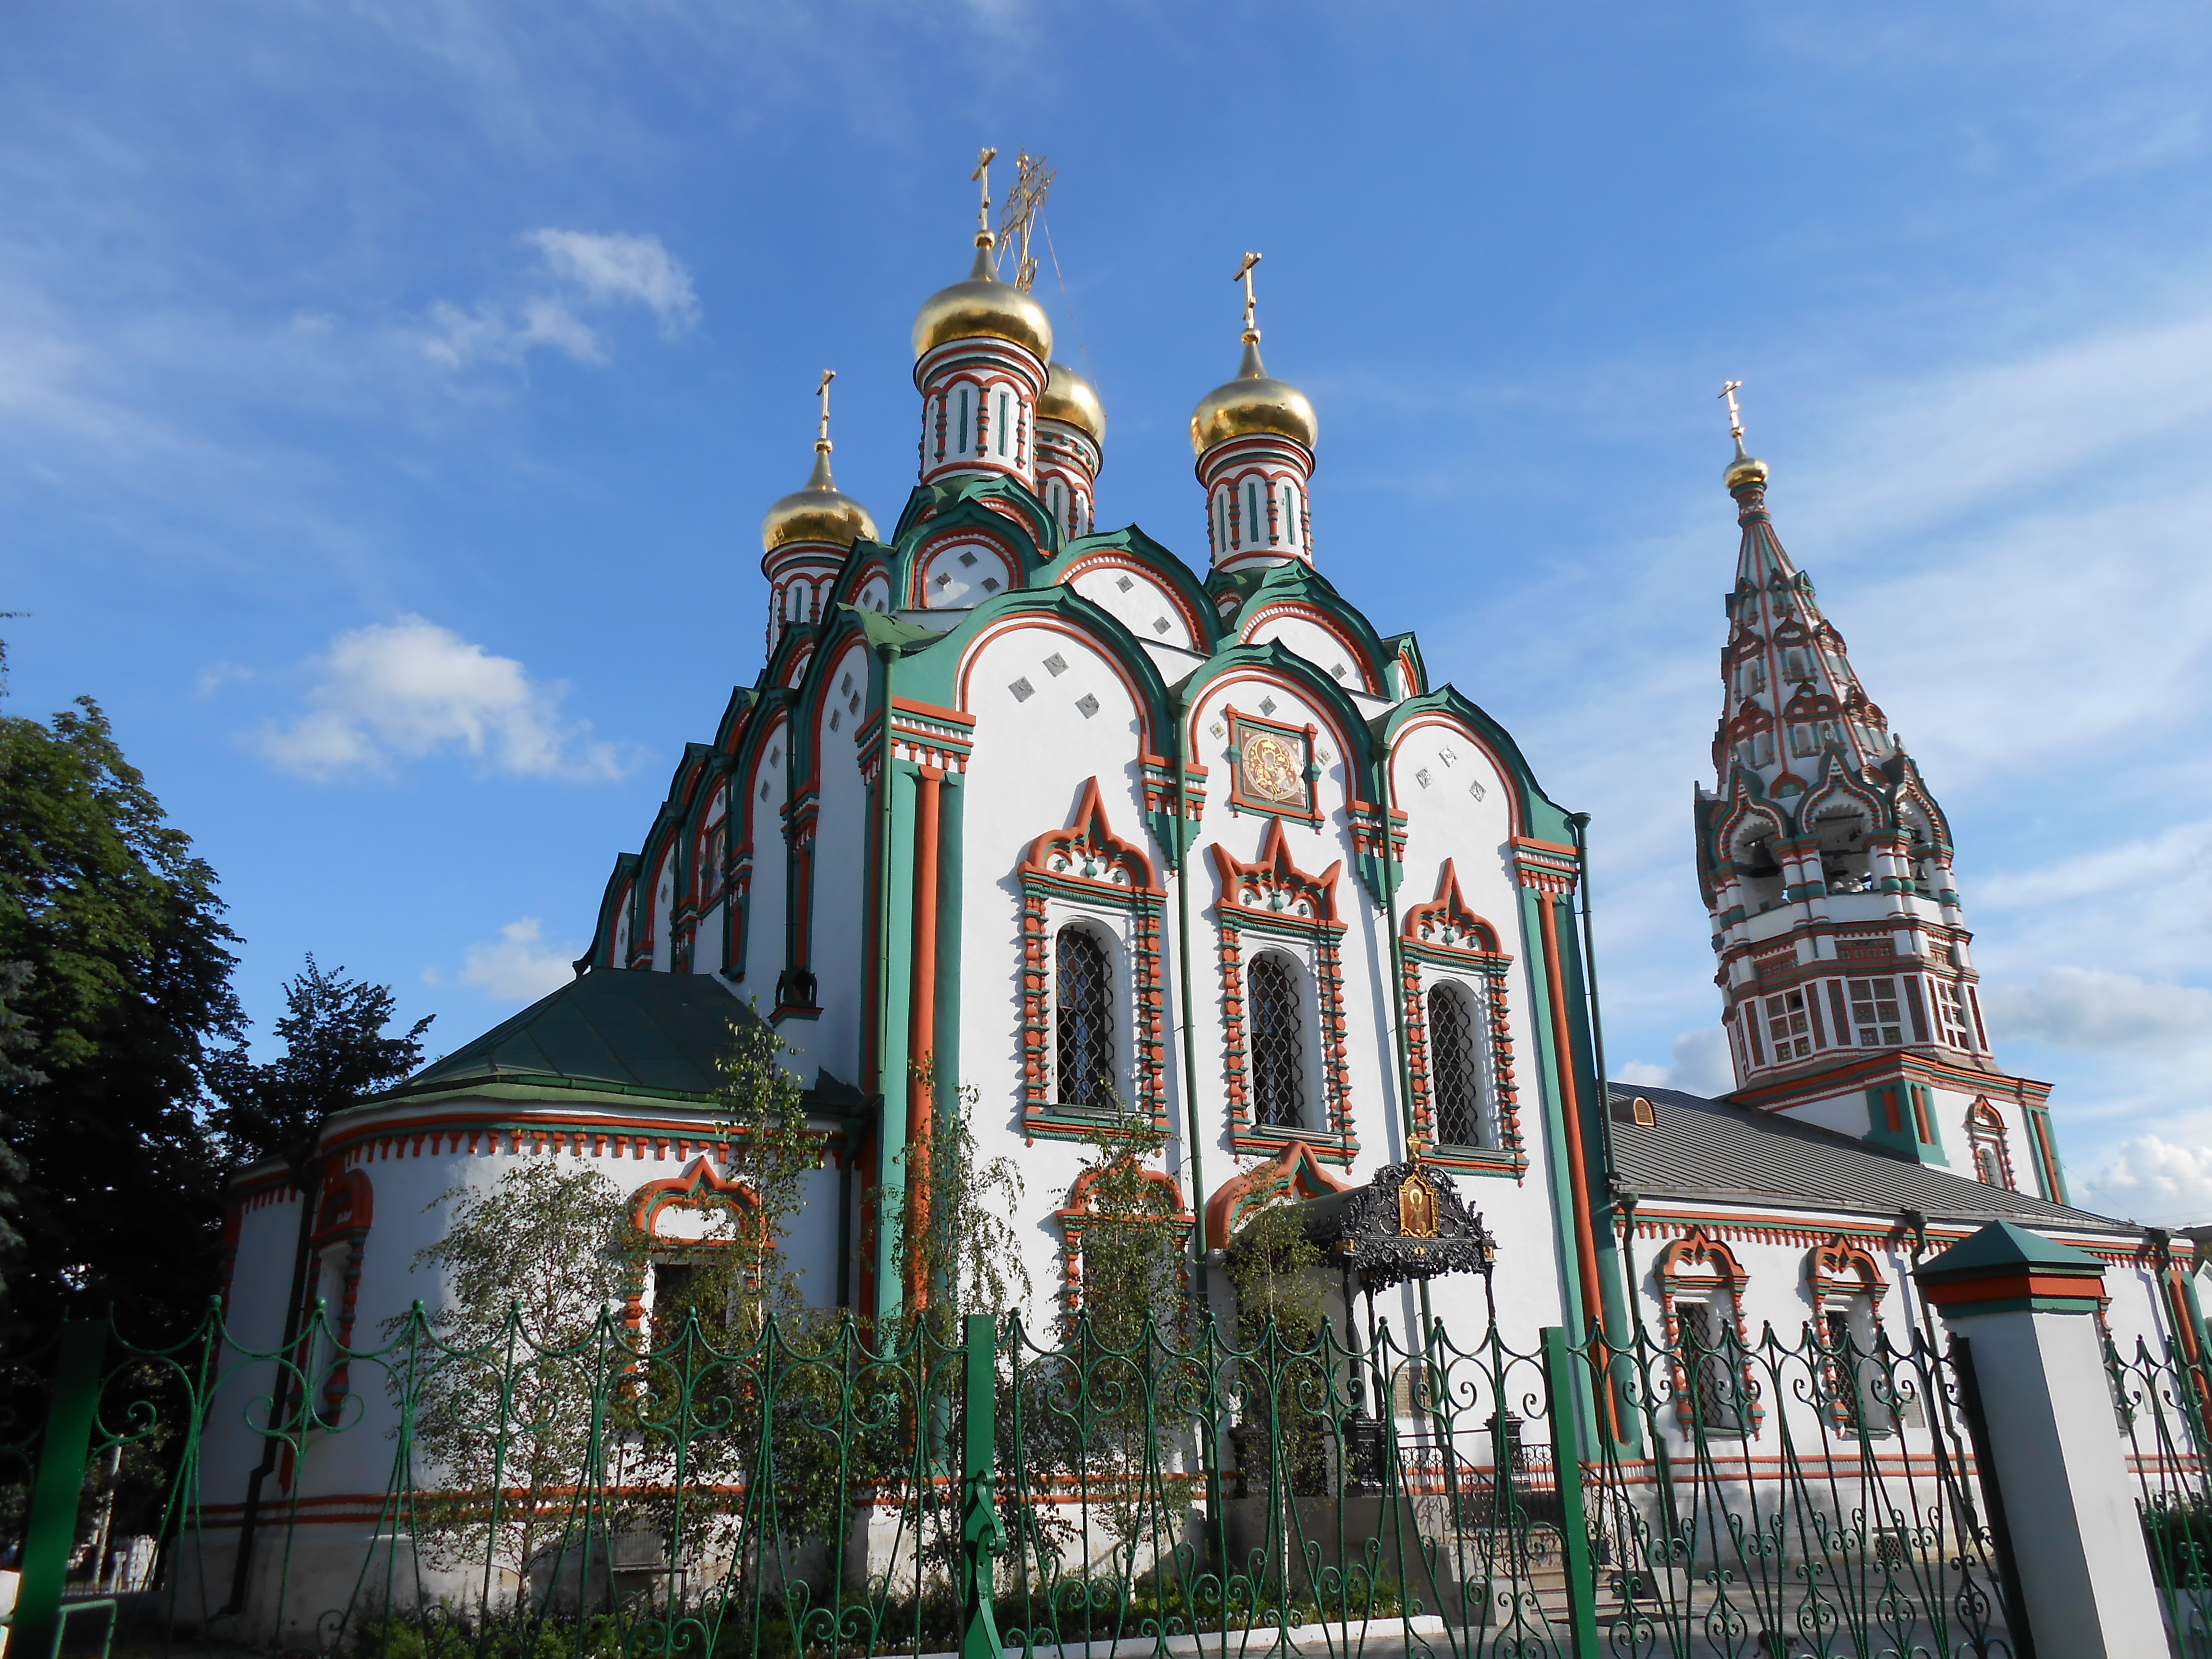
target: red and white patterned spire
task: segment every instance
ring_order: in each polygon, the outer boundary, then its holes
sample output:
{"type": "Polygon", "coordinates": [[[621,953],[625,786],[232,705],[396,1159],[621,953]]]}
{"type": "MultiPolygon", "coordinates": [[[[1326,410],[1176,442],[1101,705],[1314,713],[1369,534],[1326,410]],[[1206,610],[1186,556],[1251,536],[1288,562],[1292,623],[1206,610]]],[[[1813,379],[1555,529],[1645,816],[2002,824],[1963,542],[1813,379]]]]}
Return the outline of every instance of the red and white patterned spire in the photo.
{"type": "Polygon", "coordinates": [[[1849,661],[1844,636],[1820,613],[1811,580],[1797,568],[1778,537],[1765,500],[1768,467],[1747,453],[1735,393],[1741,383],[1730,381],[1722,395],[1729,398],[1735,453],[1723,477],[1737,504],[1741,536],[1735,588],[1727,599],[1730,634],[1723,653],[1723,708],[1713,748],[1719,792],[1726,796],[1738,771],[1757,775],[1759,793],[1778,800],[1801,794],[1816,782],[1826,757],[1837,750],[1849,771],[1863,774],[1896,752],[1881,710],[1867,697],[1849,661]]]}
{"type": "Polygon", "coordinates": [[[1697,800],[1699,881],[1711,911],[1738,1090],[1838,1127],[1850,1127],[1884,1055],[1951,1073],[1994,1072],[1950,861],[1950,836],[1942,813],[1852,668],[1841,633],[1823,616],[1812,583],[1780,543],[1767,503],[1768,466],[1746,452],[1735,381],[1725,386],[1735,449],[1723,479],[1737,506],[1741,535],[1735,584],[1725,600],[1729,630],[1720,657],[1724,699],[1712,750],[1717,788],[1697,800]],[[1827,1073],[1856,1105],[1821,1102],[1827,1073]]]}

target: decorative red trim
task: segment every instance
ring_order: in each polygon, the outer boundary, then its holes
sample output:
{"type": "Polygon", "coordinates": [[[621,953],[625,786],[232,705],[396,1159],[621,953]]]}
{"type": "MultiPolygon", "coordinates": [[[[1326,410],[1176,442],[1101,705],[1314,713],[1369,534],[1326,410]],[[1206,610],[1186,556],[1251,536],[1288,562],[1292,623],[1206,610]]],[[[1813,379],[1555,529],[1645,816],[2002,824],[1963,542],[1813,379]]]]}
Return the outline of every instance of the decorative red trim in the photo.
{"type": "Polygon", "coordinates": [[[1383,696],[1378,665],[1370,661],[1363,647],[1336,617],[1306,600],[1285,599],[1272,601],[1254,611],[1246,611],[1238,619],[1238,643],[1255,643],[1255,635],[1266,623],[1281,617],[1292,617],[1310,623],[1323,629],[1343,651],[1360,676],[1361,689],[1370,696],[1383,696]]]}
{"type": "Polygon", "coordinates": [[[1219,905],[1224,911],[1233,908],[1282,925],[1343,928],[1336,913],[1334,888],[1343,866],[1340,859],[1316,877],[1298,870],[1291,858],[1280,818],[1270,817],[1257,860],[1248,864],[1237,859],[1218,842],[1209,848],[1222,884],[1219,905]]]}
{"type": "Polygon", "coordinates": [[[1139,845],[1115,836],[1105,814],[1099,780],[1094,775],[1083,786],[1070,828],[1042,834],[1031,844],[1016,873],[1022,894],[1022,1101],[1024,1132],[1028,1139],[1079,1138],[1084,1127],[1051,1113],[1048,1055],[1052,965],[1048,910],[1053,896],[1127,911],[1131,918],[1133,1041],[1137,1101],[1159,1129],[1167,1128],[1164,1021],[1165,1000],[1161,933],[1164,895],[1151,860],[1139,845]]]}
{"type": "Polygon", "coordinates": [[[1683,1340],[1676,1299],[1680,1293],[1720,1289],[1727,1295],[1730,1318],[1744,1358],[1741,1368],[1744,1390],[1752,1419],[1745,1431],[1754,1436],[1764,1416],[1746,1323],[1742,1296],[1749,1277],[1728,1245],[1694,1225],[1686,1235],[1667,1244],[1655,1257],[1653,1273],[1659,1289],[1668,1362],[1674,1377],[1677,1417],[1686,1428],[1692,1426],[1692,1393],[1687,1371],[1680,1362],[1683,1340]]]}
{"type": "Polygon", "coordinates": [[[1449,1167],[1496,1173],[1502,1162],[1517,1179],[1528,1167],[1518,1121],[1512,1040],[1508,1018],[1508,974],[1512,958],[1499,949],[1497,929],[1466,906],[1452,860],[1443,865],[1435,900],[1407,908],[1401,927],[1401,996],[1412,1085],[1415,1138],[1419,1154],[1449,1167]],[[1421,969],[1424,963],[1455,970],[1455,981],[1475,1000],[1487,1039],[1499,1146],[1473,1157],[1437,1148],[1427,1016],[1421,969]],[[1481,975],[1480,979],[1457,978],[1457,975],[1481,975]]]}
{"type": "Polygon", "coordinates": [[[632,1195],[629,1218],[633,1225],[648,1238],[653,1236],[653,1226],[661,1210],[696,1204],[702,1192],[757,1210],[759,1194],[747,1183],[722,1176],[709,1157],[702,1154],[679,1176],[643,1184],[632,1195]]]}
{"type": "Polygon", "coordinates": [[[1404,939],[1435,948],[1473,955],[1496,956],[1501,950],[1498,929],[1467,906],[1460,887],[1454,861],[1449,858],[1443,862],[1435,899],[1407,908],[1401,931],[1404,939]]]}
{"type": "MultiPolygon", "coordinates": [[[[1082,1172],[1070,1188],[1067,1204],[1054,1213],[1062,1229],[1062,1261],[1065,1301],[1071,1313],[1079,1307],[1082,1285],[1081,1239],[1085,1223],[1096,1218],[1089,1206],[1093,1187],[1104,1170],[1094,1169],[1082,1172]]],[[[1170,1213],[1149,1224],[1176,1227],[1186,1238],[1194,1221],[1180,1183],[1165,1171],[1140,1168],[1136,1172],[1146,1182],[1164,1188],[1171,1206],[1170,1213]]]]}
{"type": "Polygon", "coordinates": [[[1158,747],[1147,702],[1141,688],[1116,654],[1101,641],[1067,624],[1055,614],[1017,614],[1004,617],[977,634],[969,643],[954,677],[957,696],[963,711],[971,704],[971,678],[984,649],[1005,633],[1024,629],[1058,634],[1079,642],[1097,654],[1122,684],[1139,727],[1136,737],[1140,752],[1149,752],[1158,747]]]}
{"type": "Polygon", "coordinates": [[[1211,1248],[1225,1248],[1243,1211],[1278,1192],[1289,1191],[1304,1199],[1347,1190],[1352,1183],[1325,1168],[1315,1149],[1301,1139],[1288,1144],[1267,1162],[1246,1169],[1218,1188],[1208,1201],[1206,1212],[1206,1241],[1211,1248]]]}
{"type": "Polygon", "coordinates": [[[1284,1131],[1251,1123],[1243,1012],[1244,929],[1299,939],[1313,950],[1318,1006],[1323,1132],[1334,1137],[1323,1155],[1348,1166],[1357,1156],[1358,1142],[1351,1115],[1351,1078],[1341,955],[1346,925],[1337,919],[1334,895],[1341,860],[1317,877],[1299,871],[1291,859],[1280,819],[1270,817],[1258,860],[1245,864],[1216,842],[1209,847],[1222,887],[1216,910],[1224,1024],[1225,1066],[1232,1148],[1240,1155],[1269,1156],[1282,1149],[1284,1131]]]}

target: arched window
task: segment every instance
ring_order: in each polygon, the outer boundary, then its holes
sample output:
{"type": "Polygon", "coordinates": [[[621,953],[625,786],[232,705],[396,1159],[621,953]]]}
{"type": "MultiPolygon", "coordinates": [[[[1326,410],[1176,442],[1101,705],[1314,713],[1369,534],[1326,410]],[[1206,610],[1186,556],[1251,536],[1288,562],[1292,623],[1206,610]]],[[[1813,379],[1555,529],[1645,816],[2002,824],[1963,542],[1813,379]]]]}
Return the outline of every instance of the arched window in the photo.
{"type": "Polygon", "coordinates": [[[1294,970],[1280,957],[1269,954],[1255,957],[1249,970],[1250,1054],[1255,1115],[1260,1126],[1299,1127],[1304,1118],[1304,1036],[1299,981],[1294,970]]]}
{"type": "Polygon", "coordinates": [[[1102,1111],[1113,1109],[1116,1069],[1108,953],[1098,939],[1082,926],[1064,927],[1057,936],[1055,999],[1059,1101],[1063,1105],[1102,1111]]]}
{"type": "Polygon", "coordinates": [[[1487,1146],[1481,1110],[1479,1052],[1476,1046],[1474,1021],[1465,993],[1456,986],[1440,983],[1431,988],[1426,1000],[1437,1139],[1442,1146],[1487,1146]]]}

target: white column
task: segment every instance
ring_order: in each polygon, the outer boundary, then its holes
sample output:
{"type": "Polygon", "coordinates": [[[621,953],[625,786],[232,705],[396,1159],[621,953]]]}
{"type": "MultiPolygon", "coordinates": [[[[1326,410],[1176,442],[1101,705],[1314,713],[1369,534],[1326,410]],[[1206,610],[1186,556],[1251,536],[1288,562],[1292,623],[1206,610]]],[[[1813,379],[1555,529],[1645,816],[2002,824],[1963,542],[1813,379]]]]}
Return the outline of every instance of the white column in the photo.
{"type": "Polygon", "coordinates": [[[2039,1653],[2075,1659],[2142,1659],[2166,1652],[2166,1642],[2094,1316],[2101,1287],[2102,1264],[2089,1255],[2004,1223],[1995,1223],[1923,1266],[1916,1277],[1954,1335],[1968,1342],[2029,1626],[2039,1653]]]}

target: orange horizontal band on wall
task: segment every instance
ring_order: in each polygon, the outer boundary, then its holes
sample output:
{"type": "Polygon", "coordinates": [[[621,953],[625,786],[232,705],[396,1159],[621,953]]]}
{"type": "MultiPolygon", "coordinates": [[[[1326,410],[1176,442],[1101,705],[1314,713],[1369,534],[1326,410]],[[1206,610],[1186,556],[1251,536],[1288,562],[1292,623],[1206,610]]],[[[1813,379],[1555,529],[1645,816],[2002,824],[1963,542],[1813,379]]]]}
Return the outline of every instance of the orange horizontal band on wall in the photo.
{"type": "Polygon", "coordinates": [[[2101,1278],[2087,1274],[2006,1273],[1955,1283],[1928,1285],[1925,1289],[1926,1300],[1938,1308],[2002,1299],[2036,1297],[2095,1301],[2103,1296],[2101,1278]]]}

